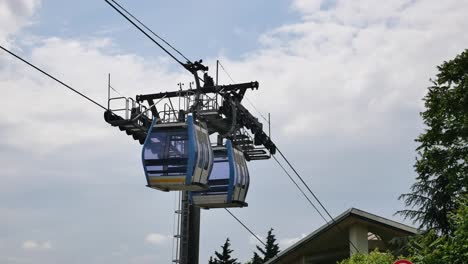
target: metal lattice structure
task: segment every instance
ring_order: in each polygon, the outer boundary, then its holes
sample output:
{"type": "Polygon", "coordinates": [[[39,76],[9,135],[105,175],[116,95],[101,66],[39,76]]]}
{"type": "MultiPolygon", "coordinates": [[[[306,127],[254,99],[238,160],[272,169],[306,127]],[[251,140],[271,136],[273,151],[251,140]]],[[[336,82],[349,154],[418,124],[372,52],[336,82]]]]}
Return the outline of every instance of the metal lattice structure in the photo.
{"type": "MultiPolygon", "coordinates": [[[[159,123],[183,122],[188,114],[192,114],[199,122],[205,124],[210,134],[217,133],[220,138],[230,139],[237,148],[241,149],[248,161],[253,160],[269,159],[276,151],[276,147],[263,129],[263,124],[244,107],[241,102],[247,90],[256,90],[259,86],[258,82],[254,82],[226,85],[216,85],[208,74],[204,71],[204,86],[200,85],[197,73],[194,73],[196,87],[192,89],[156,93],[152,94],[138,95],[134,98],[118,97],[109,98],[108,109],[104,115],[106,122],[124,131],[142,144],[147,136],[147,132],[153,118],[157,119],[159,123]],[[112,107],[113,103],[121,101],[118,107],[112,107]]],[[[109,83],[109,95],[111,87],[109,83]]],[[[207,66],[202,69],[208,70],[207,66]]]]}

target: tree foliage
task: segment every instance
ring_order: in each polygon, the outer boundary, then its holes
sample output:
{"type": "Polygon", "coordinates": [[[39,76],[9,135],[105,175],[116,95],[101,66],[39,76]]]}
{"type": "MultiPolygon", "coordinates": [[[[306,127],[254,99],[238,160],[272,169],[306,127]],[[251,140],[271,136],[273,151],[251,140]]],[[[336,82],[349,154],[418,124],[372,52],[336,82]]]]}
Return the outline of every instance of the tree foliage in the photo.
{"type": "Polygon", "coordinates": [[[264,248],[257,246],[256,247],[260,252],[263,256],[264,257],[260,257],[255,251],[253,258],[247,263],[250,264],[260,264],[264,263],[273,258],[279,253],[279,246],[277,242],[276,243],[276,238],[274,234],[273,233],[273,228],[272,228],[268,231],[266,244],[264,248]]]}
{"type": "Polygon", "coordinates": [[[222,251],[220,252],[215,251],[215,258],[210,257],[209,264],[240,264],[237,260],[236,258],[232,258],[231,254],[233,251],[230,247],[230,241],[228,237],[222,247],[222,251]]]}
{"type": "Polygon", "coordinates": [[[454,59],[444,63],[438,67],[439,72],[424,99],[426,110],[421,113],[426,129],[416,140],[419,144],[417,149],[418,155],[415,165],[415,169],[418,174],[416,181],[411,188],[411,193],[401,195],[399,199],[403,199],[408,209],[398,212],[401,214],[421,224],[421,228],[432,229],[443,234],[450,234],[451,230],[448,215],[457,209],[456,201],[462,194],[467,192],[468,180],[468,49],[454,59]]]}
{"type": "Polygon", "coordinates": [[[211,255],[208,263],[209,264],[216,264],[216,262],[211,255]]]}
{"type": "Polygon", "coordinates": [[[255,252],[254,251],[254,255],[252,259],[245,264],[263,264],[264,262],[262,258],[255,252]]]}
{"type": "Polygon", "coordinates": [[[262,253],[263,257],[263,261],[265,262],[271,259],[276,256],[279,252],[279,246],[273,233],[273,228],[272,228],[268,231],[266,245],[264,249],[263,249],[258,246],[257,247],[258,250],[262,253]]]}
{"type": "Polygon", "coordinates": [[[391,253],[383,253],[379,252],[375,250],[368,254],[357,253],[352,255],[351,257],[338,262],[338,264],[393,264],[396,259],[395,258],[391,253]]]}
{"type": "Polygon", "coordinates": [[[413,263],[418,264],[437,264],[441,263],[460,264],[465,264],[468,260],[468,196],[465,196],[460,199],[456,213],[450,213],[448,219],[449,219],[450,229],[454,231],[450,234],[445,234],[440,236],[433,230],[417,237],[411,242],[410,247],[413,263]]]}

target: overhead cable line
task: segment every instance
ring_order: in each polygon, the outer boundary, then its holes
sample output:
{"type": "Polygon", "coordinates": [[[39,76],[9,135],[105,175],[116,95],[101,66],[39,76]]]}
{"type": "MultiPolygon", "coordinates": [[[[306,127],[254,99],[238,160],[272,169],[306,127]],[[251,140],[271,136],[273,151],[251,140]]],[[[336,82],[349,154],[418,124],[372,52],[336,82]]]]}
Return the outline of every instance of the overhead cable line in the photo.
{"type": "Polygon", "coordinates": [[[125,96],[116,89],[110,85],[109,86],[112,90],[118,94],[123,97],[127,97],[125,96]]]}
{"type": "Polygon", "coordinates": [[[255,106],[250,100],[249,98],[245,96],[245,98],[250,105],[258,112],[256,113],[259,113],[262,118],[268,123],[270,122],[255,106]]]}
{"type": "MultiPolygon", "coordinates": [[[[289,161],[284,155],[277,147],[276,149],[281,156],[286,162],[309,192],[332,221],[335,222],[334,218],[331,215],[320,200],[310,188],[309,186],[299,174],[289,161]]],[[[328,221],[304,192],[297,183],[291,176],[289,173],[279,161],[275,156],[272,156],[278,164],[288,176],[294,184],[314,208],[326,223],[328,223],[328,221]]],[[[234,80],[229,73],[224,67],[218,59],[218,63],[229,78],[234,84],[235,82],[234,80]]],[[[256,111],[266,120],[262,113],[255,106],[247,97],[245,97],[256,111]]],[[[354,249],[356,247],[353,245],[354,249]]]]}
{"type": "MultiPolygon", "coordinates": [[[[0,45],[0,48],[14,57],[18,59],[50,78],[81,96],[101,108],[105,110],[107,110],[107,108],[80,92],[65,83],[48,73],[24,59],[18,55],[14,53],[0,45]]],[[[236,220],[251,234],[261,243],[264,245],[267,245],[254,233],[239,219],[231,212],[227,209],[225,208],[226,211],[236,220]]]]}
{"type": "MultiPolygon", "coordinates": [[[[329,217],[333,223],[337,223],[323,204],[318,198],[308,185],[299,174],[289,161],[280,150],[276,148],[278,152],[286,162],[309,192],[329,217]]],[[[272,156],[279,165],[301,193],[302,193],[309,203],[314,208],[324,221],[328,224],[329,222],[315,205],[306,194],[298,184],[284,167],[274,155],[272,156]]],[[[265,121],[269,122],[254,104],[246,97],[245,97],[250,104],[256,111],[265,121]]],[[[218,63],[233,83],[236,83],[231,76],[221,63],[218,60],[218,63]]],[[[349,241],[352,246],[358,251],[355,245],[350,241],[349,241]]]]}
{"type": "Polygon", "coordinates": [[[262,244],[265,246],[267,245],[254,233],[240,220],[229,210],[227,208],[223,208],[234,218],[253,236],[262,244]]]}
{"type": "MultiPolygon", "coordinates": [[[[118,8],[114,5],[108,0],[103,0],[108,4],[121,15],[128,21],[144,34],[146,36],[151,40],[164,51],[172,58],[182,66],[186,69],[186,65],[178,59],[171,53],[145,31],[126,15],[118,8]]],[[[112,0],[111,1],[115,3],[115,2],[116,1],[112,0]]],[[[190,63],[190,60],[187,61],[190,63]]]]}
{"type": "MultiPolygon", "coordinates": [[[[276,149],[278,152],[286,162],[296,175],[314,198],[318,203],[323,210],[324,210],[331,220],[332,224],[336,224],[337,228],[341,230],[341,229],[329,212],[323,204],[311,189],[309,186],[303,179],[285,156],[280,150],[278,147],[276,149]]],[[[358,252],[359,252],[358,248],[348,239],[349,242],[352,247],[358,252]]],[[[328,223],[330,222],[325,219],[324,219],[327,224],[330,224],[328,223]]],[[[288,176],[290,175],[287,172],[288,176]]],[[[323,215],[322,218],[324,218],[323,215]]]]}
{"type": "Polygon", "coordinates": [[[80,92],[63,82],[36,66],[21,57],[0,45],[0,48],[11,55],[25,63],[40,72],[57,82],[76,93],[77,94],[83,97],[89,101],[105,110],[107,110],[107,108],[80,92]]]}
{"type": "MultiPolygon", "coordinates": [[[[308,185],[299,174],[289,161],[280,150],[276,148],[278,152],[286,162],[309,192],[329,217],[333,223],[337,223],[323,204],[318,198],[308,185]]],[[[323,215],[320,211],[310,199],[304,192],[297,183],[292,177],[289,173],[273,154],[272,158],[273,157],[278,164],[295,185],[308,201],[317,212],[328,225],[329,222],[323,215]]],[[[268,122],[269,122],[263,115],[247,97],[245,97],[251,105],[257,112],[259,114],[268,122]]],[[[233,83],[236,83],[231,76],[220,62],[218,60],[218,63],[233,83]]],[[[350,241],[350,244],[358,251],[355,245],[350,241]]]]}
{"type": "Polygon", "coordinates": [[[286,162],[293,171],[309,192],[319,204],[321,207],[332,220],[333,220],[333,218],[329,212],[322,203],[311,189],[309,186],[299,174],[289,161],[280,150],[278,147],[276,149],[278,152],[286,162]]]}
{"type": "MultiPolygon", "coordinates": [[[[311,200],[298,184],[293,178],[290,174],[277,158],[274,155],[272,156],[285,173],[290,179],[307,200],[309,203],[321,217],[327,224],[329,222],[320,211],[317,207],[311,200]]],[[[292,166],[290,162],[287,160],[281,151],[277,148],[278,151],[283,158],[293,170],[298,177],[304,185],[313,196],[315,199],[325,211],[334,223],[334,220],[326,209],[315,194],[312,191],[302,178],[292,166]]],[[[265,121],[269,122],[263,115],[247,97],[245,97],[249,103],[255,110],[265,121]]],[[[218,61],[219,67],[220,65],[222,69],[230,79],[234,84],[235,82],[231,76],[222,64],[218,61]]],[[[354,245],[352,247],[356,248],[354,245]]]]}
{"type": "Polygon", "coordinates": [[[284,167],[278,160],[274,155],[272,156],[274,159],[283,170],[290,179],[304,196],[308,201],[309,203],[317,212],[322,218],[325,222],[328,222],[321,212],[320,211],[310,199],[298,184],[292,177],[289,173],[284,167]]]}
{"type": "Polygon", "coordinates": [[[171,48],[175,51],[185,59],[188,61],[186,62],[190,62],[190,60],[178,50],[169,43],[163,38],[154,32],[142,22],[137,18],[130,12],[122,6],[117,2],[113,0],[110,0],[115,4],[127,14],[135,20],[142,26],[149,31],[155,36],[162,41],[171,48]]]}
{"type": "Polygon", "coordinates": [[[232,83],[236,83],[235,82],[231,76],[228,72],[223,66],[219,60],[218,61],[219,66],[221,66],[221,67],[226,74],[230,79],[232,82],[232,83]]]}
{"type": "MultiPolygon", "coordinates": [[[[183,67],[193,73],[191,69],[189,68],[187,64],[185,64],[178,59],[158,42],[132,20],[126,15],[118,8],[112,4],[109,0],[103,0],[109,5],[128,21],[147,37],[154,43],[158,46],[165,52],[173,59],[183,67]]],[[[178,53],[186,59],[188,64],[192,64],[192,62],[188,59],[181,53],[166,41],[151,30],[145,25],[137,19],[130,13],[114,0],[110,0],[132,17],[140,23],[159,39],[160,39],[178,53]]],[[[204,82],[204,79],[198,76],[197,75],[199,81],[204,82]]]]}
{"type": "MultiPolygon", "coordinates": [[[[308,185],[299,174],[289,161],[280,150],[276,148],[278,152],[286,162],[309,192],[328,216],[332,220],[330,221],[336,224],[335,219],[331,215],[324,205],[318,198],[308,185]]],[[[329,222],[323,215],[298,184],[284,167],[274,155],[272,156],[279,165],[301,193],[302,193],[309,203],[314,208],[324,221],[328,224],[329,222]]],[[[269,122],[263,115],[247,97],[245,97],[250,104],[257,112],[264,119],[269,122]]],[[[231,76],[220,62],[218,60],[218,63],[234,84],[235,82],[231,76]]],[[[357,251],[360,252],[355,245],[349,240],[351,246],[357,251]]]]}
{"type": "MultiPolygon", "coordinates": [[[[280,150],[276,148],[278,152],[287,163],[292,170],[293,170],[295,174],[313,197],[315,199],[331,220],[331,222],[336,224],[336,222],[329,212],[308,185],[299,174],[289,161],[280,150]]],[[[315,205],[289,173],[274,155],[272,156],[279,165],[301,193],[302,193],[309,203],[317,212],[325,222],[325,223],[329,224],[329,222],[315,205]]],[[[245,97],[249,103],[256,111],[262,118],[269,122],[263,115],[247,97],[245,97]]],[[[231,76],[218,60],[218,63],[234,84],[235,82],[231,76]]],[[[355,245],[349,240],[350,245],[358,252],[360,252],[355,245]]],[[[338,225],[336,226],[341,229],[338,225]]]]}
{"type": "MultiPolygon", "coordinates": [[[[244,96],[244,97],[247,101],[261,117],[268,123],[270,122],[262,113],[249,99],[247,96],[244,96]]],[[[232,82],[234,84],[235,82],[229,73],[224,67],[219,60],[217,62],[222,69],[226,74],[232,82]]]]}

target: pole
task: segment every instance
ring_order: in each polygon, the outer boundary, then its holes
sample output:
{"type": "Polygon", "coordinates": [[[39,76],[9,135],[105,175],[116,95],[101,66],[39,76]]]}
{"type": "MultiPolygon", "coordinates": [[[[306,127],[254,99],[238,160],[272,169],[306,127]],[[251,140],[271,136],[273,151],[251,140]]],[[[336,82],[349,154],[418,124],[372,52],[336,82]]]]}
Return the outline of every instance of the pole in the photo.
{"type": "Polygon", "coordinates": [[[217,60],[216,67],[216,86],[218,86],[218,79],[219,65],[219,60],[217,60]]]}
{"type": "Polygon", "coordinates": [[[179,263],[182,264],[199,264],[199,243],[200,221],[200,208],[194,206],[190,204],[188,191],[183,191],[182,201],[181,224],[181,231],[179,263]]]}
{"type": "MultiPolygon", "coordinates": [[[[217,60],[216,65],[216,82],[215,86],[218,87],[218,80],[219,64],[219,60],[217,60]]],[[[216,93],[216,104],[218,104],[218,93],[216,93]]]]}
{"type": "Polygon", "coordinates": [[[269,133],[269,137],[271,140],[271,126],[270,113],[268,113],[268,121],[269,133]]]}
{"type": "Polygon", "coordinates": [[[110,86],[111,79],[110,72],[108,75],[108,110],[110,110],[110,90],[111,84],[110,86]]]}
{"type": "Polygon", "coordinates": [[[192,205],[188,208],[190,208],[189,238],[189,245],[188,254],[189,264],[198,264],[199,262],[199,249],[200,227],[200,208],[192,205]]]}

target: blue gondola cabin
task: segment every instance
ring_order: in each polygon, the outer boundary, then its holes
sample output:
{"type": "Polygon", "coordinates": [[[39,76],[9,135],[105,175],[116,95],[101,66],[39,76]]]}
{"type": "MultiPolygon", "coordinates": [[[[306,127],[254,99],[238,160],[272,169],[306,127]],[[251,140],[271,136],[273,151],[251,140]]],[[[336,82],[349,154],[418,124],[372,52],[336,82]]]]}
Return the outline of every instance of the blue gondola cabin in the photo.
{"type": "Polygon", "coordinates": [[[212,208],[243,207],[248,206],[245,201],[250,182],[249,174],[245,158],[242,152],[232,146],[231,140],[226,140],[226,146],[216,146],[212,147],[214,155],[214,162],[212,171],[208,181],[209,189],[204,191],[191,192],[192,203],[196,206],[207,209],[212,208]]]}
{"type": "Polygon", "coordinates": [[[208,189],[208,177],[211,171],[213,164],[213,155],[207,130],[203,127],[194,123],[193,116],[188,115],[186,122],[158,124],[156,118],[153,121],[144,144],[142,152],[142,160],[148,187],[166,191],[179,190],[199,191],[208,189]]]}

